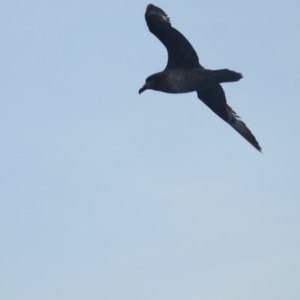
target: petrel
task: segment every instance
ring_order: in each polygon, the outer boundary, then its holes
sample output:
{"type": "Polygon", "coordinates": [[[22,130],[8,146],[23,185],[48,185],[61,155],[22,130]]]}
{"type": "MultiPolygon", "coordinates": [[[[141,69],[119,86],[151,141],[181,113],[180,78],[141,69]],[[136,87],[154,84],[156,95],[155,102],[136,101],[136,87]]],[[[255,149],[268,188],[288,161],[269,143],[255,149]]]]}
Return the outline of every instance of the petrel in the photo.
{"type": "Polygon", "coordinates": [[[261,147],[254,136],[237,114],[227,104],[225,94],[223,89],[220,83],[237,81],[242,78],[242,74],[227,69],[213,70],[206,69],[200,65],[197,53],[187,39],[177,30],[171,25],[170,20],[166,13],[159,7],[149,4],[146,9],[145,17],[149,30],[163,43],[167,50],[168,54],[168,61],[164,70],[148,77],[143,87],[139,90],[139,94],[148,89],[169,93],[184,93],[196,91],[199,99],[221,118],[231,126],[259,151],[261,151],[261,147]]]}

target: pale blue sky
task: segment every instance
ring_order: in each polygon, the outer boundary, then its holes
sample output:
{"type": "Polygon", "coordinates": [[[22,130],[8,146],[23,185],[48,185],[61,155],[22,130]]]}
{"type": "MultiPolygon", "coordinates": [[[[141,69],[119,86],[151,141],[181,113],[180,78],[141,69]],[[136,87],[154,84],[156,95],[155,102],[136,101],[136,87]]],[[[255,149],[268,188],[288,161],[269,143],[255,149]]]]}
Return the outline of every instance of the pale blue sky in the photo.
{"type": "Polygon", "coordinates": [[[262,155],[199,101],[195,93],[172,95],[151,91],[138,95],[138,90],[149,75],[165,68],[167,54],[162,44],[149,32],[143,17],[148,1],[11,1],[0,2],[0,77],[0,134],[1,138],[0,157],[0,300],[99,300],[163,300],[167,299],[210,300],[300,300],[300,175],[299,102],[300,2],[291,0],[213,1],[163,1],[153,2],[168,13],[174,26],[188,38],[198,53],[202,65],[212,69],[229,68],[244,74],[242,81],[223,85],[230,105],[243,119],[257,138],[263,149],[262,155]]]}

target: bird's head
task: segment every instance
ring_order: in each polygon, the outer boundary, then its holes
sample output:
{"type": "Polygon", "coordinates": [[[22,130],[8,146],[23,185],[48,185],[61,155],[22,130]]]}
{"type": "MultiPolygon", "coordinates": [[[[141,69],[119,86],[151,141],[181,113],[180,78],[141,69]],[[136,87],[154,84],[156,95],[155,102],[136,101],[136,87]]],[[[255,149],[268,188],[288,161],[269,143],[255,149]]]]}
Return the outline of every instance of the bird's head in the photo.
{"type": "Polygon", "coordinates": [[[145,83],[143,87],[139,90],[139,94],[140,94],[144,91],[148,89],[157,90],[159,90],[160,80],[161,78],[160,73],[157,73],[152,75],[147,78],[145,83]]]}

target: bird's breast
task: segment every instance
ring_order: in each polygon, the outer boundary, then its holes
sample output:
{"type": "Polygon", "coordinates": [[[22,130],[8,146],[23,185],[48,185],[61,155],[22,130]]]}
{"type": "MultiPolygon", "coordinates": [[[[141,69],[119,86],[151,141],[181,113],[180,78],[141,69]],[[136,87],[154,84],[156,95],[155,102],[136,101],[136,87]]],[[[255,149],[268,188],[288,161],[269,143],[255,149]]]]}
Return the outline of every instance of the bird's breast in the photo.
{"type": "Polygon", "coordinates": [[[182,70],[167,72],[165,78],[164,83],[162,87],[162,91],[168,93],[184,93],[193,92],[201,89],[206,88],[211,85],[210,82],[210,78],[199,73],[197,69],[195,70],[182,70]]]}

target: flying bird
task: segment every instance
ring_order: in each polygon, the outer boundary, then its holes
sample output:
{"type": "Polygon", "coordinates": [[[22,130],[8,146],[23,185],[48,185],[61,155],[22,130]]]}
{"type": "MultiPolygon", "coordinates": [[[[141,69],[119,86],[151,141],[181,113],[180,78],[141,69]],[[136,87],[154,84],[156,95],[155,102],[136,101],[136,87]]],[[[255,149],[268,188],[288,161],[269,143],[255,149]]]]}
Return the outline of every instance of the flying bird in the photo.
{"type": "Polygon", "coordinates": [[[170,20],[166,13],[159,7],[149,4],[146,9],[145,18],[149,29],[163,44],[166,48],[168,53],[168,61],[164,70],[148,77],[143,87],[139,90],[139,94],[148,89],[169,93],[184,93],[196,91],[199,99],[221,118],[231,126],[259,151],[261,151],[261,147],[254,136],[237,114],[227,104],[225,94],[223,89],[220,83],[237,81],[242,78],[242,74],[227,69],[213,70],[206,69],[200,65],[198,57],[196,52],[188,40],[177,30],[171,25],[170,20]]]}

